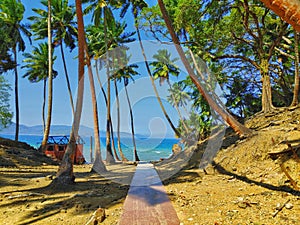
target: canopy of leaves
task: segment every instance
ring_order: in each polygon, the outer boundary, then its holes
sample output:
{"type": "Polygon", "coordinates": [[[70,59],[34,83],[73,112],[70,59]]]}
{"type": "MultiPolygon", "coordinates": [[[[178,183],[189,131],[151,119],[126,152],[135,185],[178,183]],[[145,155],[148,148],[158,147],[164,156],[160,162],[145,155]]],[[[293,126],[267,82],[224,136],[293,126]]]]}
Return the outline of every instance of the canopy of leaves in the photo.
{"type": "Polygon", "coordinates": [[[0,129],[7,126],[12,123],[11,122],[12,116],[13,116],[10,110],[9,99],[10,96],[9,92],[11,89],[9,85],[6,81],[2,75],[0,75],[0,129]]]}

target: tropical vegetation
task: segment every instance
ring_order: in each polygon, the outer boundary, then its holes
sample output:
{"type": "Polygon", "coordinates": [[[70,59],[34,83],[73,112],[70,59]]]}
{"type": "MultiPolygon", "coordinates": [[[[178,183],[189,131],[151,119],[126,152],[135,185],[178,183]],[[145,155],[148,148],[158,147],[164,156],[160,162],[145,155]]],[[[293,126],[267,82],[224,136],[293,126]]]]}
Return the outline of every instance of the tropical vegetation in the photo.
{"type": "MultiPolygon", "coordinates": [[[[58,173],[57,180],[63,183],[70,183],[74,181],[73,169],[71,160],[78,132],[83,104],[85,68],[88,72],[93,106],[94,133],[97,152],[94,169],[104,171],[106,166],[102,163],[99,132],[102,125],[106,131],[106,164],[113,164],[117,160],[128,161],[121,148],[120,126],[122,110],[119,102],[126,101],[130,109],[130,120],[135,161],[139,160],[135,139],[134,109],[131,104],[130,97],[134,90],[129,89],[129,81],[143,77],[148,77],[162,111],[175,136],[181,139],[186,146],[208,137],[215,125],[214,118],[215,113],[241,137],[252,135],[253,131],[244,126],[242,121],[256,114],[271,114],[283,107],[296,107],[299,103],[299,34],[293,27],[267,8],[261,1],[253,0],[220,1],[210,0],[201,1],[197,0],[158,0],[157,5],[150,1],[112,0],[76,0],[74,6],[67,0],[41,0],[38,8],[26,8],[32,15],[24,19],[25,8],[21,0],[0,0],[0,73],[15,75],[15,96],[16,141],[18,137],[19,112],[18,85],[18,67],[23,68],[22,75],[32,82],[44,81],[44,99],[46,103],[46,81],[48,81],[48,112],[45,133],[50,131],[51,120],[52,78],[64,74],[73,116],[73,121],[68,148],[58,173]],[[157,90],[158,85],[163,85],[165,80],[167,84],[169,107],[163,102],[157,90]],[[95,92],[99,84],[106,103],[100,106],[95,92]],[[144,40],[151,40],[160,43],[155,51],[148,49],[144,40]],[[76,105],[73,99],[70,81],[77,80],[77,88],[76,105]],[[178,115],[178,121],[171,119],[168,110],[170,105],[176,108],[178,115]],[[111,114],[112,102],[114,98],[117,103],[117,117],[115,121],[111,114]],[[142,63],[131,62],[132,50],[141,53],[139,59],[142,63]],[[114,147],[113,124],[117,127],[117,152],[114,147]],[[78,75],[69,74],[70,67],[74,64],[78,65],[78,75]],[[76,59],[66,57],[66,50],[77,51],[76,59]],[[58,55],[62,58],[63,70],[56,70],[58,55]],[[22,55],[23,61],[19,61],[18,52],[24,52],[26,47],[34,49],[22,55]],[[124,88],[127,98],[121,99],[120,92],[124,88]],[[99,114],[99,108],[106,108],[106,115],[99,114]],[[33,43],[23,40],[31,36],[35,37],[33,43]],[[99,124],[99,117],[105,118],[106,124],[99,124]],[[167,50],[171,44],[174,51],[167,50]],[[93,82],[97,74],[98,83],[93,82]],[[47,39],[49,44],[41,43],[47,39]],[[58,46],[60,51],[54,51],[58,46]],[[110,93],[115,91],[115,97],[110,93]]],[[[13,116],[8,110],[8,87],[2,79],[4,94],[0,103],[4,105],[4,117],[1,112],[1,123],[6,126],[13,116]]],[[[48,138],[46,133],[44,141],[48,138]]]]}

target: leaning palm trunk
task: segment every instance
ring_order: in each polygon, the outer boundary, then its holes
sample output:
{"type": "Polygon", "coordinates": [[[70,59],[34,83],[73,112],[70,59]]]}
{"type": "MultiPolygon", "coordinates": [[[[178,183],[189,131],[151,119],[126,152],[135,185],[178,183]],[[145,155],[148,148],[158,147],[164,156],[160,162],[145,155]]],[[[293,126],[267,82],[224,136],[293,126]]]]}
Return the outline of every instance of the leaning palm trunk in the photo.
{"type": "Polygon", "coordinates": [[[73,117],[74,115],[74,106],[72,93],[70,84],[68,72],[66,64],[65,57],[62,44],[62,40],[60,46],[60,47],[62,59],[63,61],[63,63],[65,74],[67,85],[68,90],[69,94],[70,101],[72,112],[73,117]]]}
{"type": "Polygon", "coordinates": [[[121,146],[120,128],[120,106],[119,95],[118,91],[117,82],[115,78],[114,80],[114,84],[116,97],[117,107],[117,138],[118,150],[120,154],[122,161],[128,161],[128,160],[123,153],[121,146]]]}
{"type": "Polygon", "coordinates": [[[164,20],[166,24],[168,30],[170,34],[175,45],[177,51],[187,71],[193,82],[194,83],[201,94],[206,100],[212,109],[216,111],[223,119],[225,121],[233,128],[235,132],[236,132],[241,136],[245,136],[249,135],[253,132],[252,131],[243,125],[238,122],[225,108],[220,107],[213,97],[209,95],[209,94],[205,89],[203,85],[201,84],[191,67],[187,59],[178,39],[177,35],[176,35],[170,19],[164,4],[162,0],[158,0],[158,3],[164,20]]]}
{"type": "Polygon", "coordinates": [[[299,79],[300,81],[299,72],[299,40],[298,35],[299,35],[297,31],[294,32],[295,40],[295,76],[294,87],[293,100],[291,104],[291,106],[295,106],[298,105],[299,101],[298,102],[299,94],[299,79]]]}
{"type": "MultiPolygon", "coordinates": [[[[106,68],[107,82],[107,115],[106,120],[107,118],[106,125],[106,163],[108,164],[112,164],[116,162],[112,153],[111,144],[111,134],[110,130],[111,122],[111,112],[110,114],[111,106],[111,98],[110,94],[111,90],[110,83],[110,68],[109,58],[110,60],[108,49],[108,45],[106,42],[105,45],[106,56],[107,62],[106,68]]],[[[105,42],[107,41],[107,17],[105,13],[104,15],[104,30],[105,42]]]]}
{"type": "Polygon", "coordinates": [[[134,161],[140,161],[139,157],[138,157],[136,145],[135,139],[134,122],[133,116],[132,109],[130,101],[128,92],[127,87],[127,85],[124,78],[124,84],[126,96],[130,112],[131,125],[131,129],[132,139],[134,150],[133,148],[134,161]]]}
{"type": "MultiPolygon", "coordinates": [[[[18,141],[19,133],[19,102],[18,85],[18,73],[17,66],[16,66],[14,70],[15,78],[15,89],[14,87],[15,95],[15,104],[16,116],[16,120],[15,137],[15,141],[18,141]]],[[[15,65],[17,65],[17,51],[16,45],[13,49],[15,65]]]]}
{"type": "Polygon", "coordinates": [[[137,23],[135,23],[135,27],[137,32],[138,38],[142,52],[144,59],[144,60],[148,75],[149,75],[151,83],[155,93],[157,99],[162,110],[164,115],[172,129],[176,135],[178,137],[182,136],[181,135],[172,122],[164,107],[158,92],[155,84],[153,76],[152,77],[151,72],[149,64],[147,61],[147,60],[144,48],[142,42],[140,32],[137,23]]]}
{"type": "Polygon", "coordinates": [[[95,159],[93,165],[92,170],[100,173],[101,172],[105,172],[106,168],[102,160],[101,154],[100,139],[99,122],[98,115],[97,102],[95,88],[93,74],[91,66],[91,60],[88,54],[88,50],[86,42],[85,44],[86,54],[88,69],[88,73],[89,77],[91,94],[93,110],[94,128],[95,149],[95,159]]]}
{"type": "MultiPolygon", "coordinates": [[[[187,126],[185,121],[176,102],[173,92],[171,91],[171,97],[174,103],[175,108],[178,113],[180,120],[181,120],[186,133],[190,132],[189,131],[189,130],[188,126],[187,126]]],[[[169,79],[167,79],[167,84],[168,82],[169,89],[172,90],[172,86],[169,79]]]]}
{"type": "Polygon", "coordinates": [[[43,97],[42,110],[42,114],[43,128],[43,132],[45,132],[45,125],[46,127],[45,122],[45,113],[46,97],[46,79],[44,79],[43,90],[43,97]]]}
{"type": "MultiPolygon", "coordinates": [[[[114,134],[112,122],[110,124],[111,140],[111,146],[114,152],[116,160],[120,161],[120,159],[118,155],[115,147],[114,134]]],[[[107,107],[107,96],[103,87],[100,77],[98,70],[98,65],[96,61],[95,68],[96,66],[96,71],[98,82],[100,86],[100,88],[104,97],[105,103],[107,107]]],[[[111,115],[109,115],[110,119],[110,121],[112,121],[111,119],[111,115]]]]}
{"type": "Polygon", "coordinates": [[[288,23],[292,25],[294,29],[300,32],[300,9],[299,11],[300,5],[300,1],[298,0],[261,0],[268,8],[272,10],[279,16],[288,23]]]}
{"type": "Polygon", "coordinates": [[[53,91],[53,81],[52,66],[53,68],[52,61],[52,41],[51,22],[51,0],[48,0],[48,62],[49,60],[48,67],[48,107],[46,124],[45,128],[44,133],[42,144],[42,149],[43,151],[48,141],[48,137],[49,137],[51,123],[52,111],[53,91]]]}
{"type": "Polygon", "coordinates": [[[76,0],[76,11],[78,27],[78,91],[77,96],[76,107],[73,121],[72,128],[70,135],[70,139],[68,144],[64,156],[60,165],[57,173],[57,177],[53,180],[53,184],[59,184],[57,185],[64,184],[62,185],[70,184],[74,183],[75,177],[74,178],[73,167],[74,159],[76,144],[76,138],[78,137],[78,133],[80,122],[83,102],[84,84],[84,45],[85,41],[84,32],[84,27],[82,10],[81,5],[81,0],[76,0]]]}

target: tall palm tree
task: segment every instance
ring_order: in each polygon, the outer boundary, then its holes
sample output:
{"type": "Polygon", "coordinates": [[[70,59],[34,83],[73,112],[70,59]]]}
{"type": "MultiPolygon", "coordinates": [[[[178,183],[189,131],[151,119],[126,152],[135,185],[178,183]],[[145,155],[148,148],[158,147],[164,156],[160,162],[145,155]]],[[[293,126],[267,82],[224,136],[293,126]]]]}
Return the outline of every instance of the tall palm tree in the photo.
{"type": "Polygon", "coordinates": [[[76,107],[73,121],[72,128],[70,135],[70,139],[65,152],[64,156],[60,165],[57,173],[57,177],[53,181],[53,185],[59,184],[57,185],[64,184],[62,185],[74,183],[75,177],[73,171],[73,159],[75,152],[76,138],[78,137],[78,133],[80,122],[83,102],[84,82],[84,56],[85,40],[84,25],[81,0],[76,0],[76,10],[78,29],[78,91],[77,96],[76,107]]]}
{"type": "MultiPolygon", "coordinates": [[[[92,18],[96,27],[100,25],[101,20],[103,17],[104,25],[104,39],[102,40],[105,40],[104,51],[107,55],[106,58],[108,59],[109,58],[108,53],[109,55],[108,51],[109,47],[107,41],[108,34],[107,33],[107,26],[109,26],[113,23],[114,24],[115,22],[113,14],[111,8],[107,6],[110,2],[106,3],[108,2],[104,0],[85,0],[82,2],[86,3],[90,3],[89,4],[85,10],[85,13],[89,13],[89,12],[93,11],[93,15],[92,18]]],[[[109,67],[108,65],[106,70],[107,76],[107,105],[106,126],[106,163],[109,164],[113,164],[115,161],[112,151],[111,146],[111,134],[110,129],[112,125],[111,124],[110,107],[111,103],[110,98],[110,89],[109,74],[109,67]]],[[[109,63],[109,61],[106,62],[109,63]]]]}
{"type": "Polygon", "coordinates": [[[48,27],[47,25],[48,35],[48,83],[48,100],[46,125],[45,126],[43,138],[41,146],[42,146],[42,150],[44,150],[48,141],[48,136],[49,138],[51,124],[52,116],[53,88],[53,79],[52,72],[53,68],[52,53],[52,39],[51,20],[51,0],[48,0],[48,16],[47,21],[48,27]]]}
{"type": "Polygon", "coordinates": [[[9,34],[10,41],[9,46],[12,52],[13,56],[13,64],[15,65],[14,69],[15,83],[14,89],[15,93],[15,113],[16,121],[15,140],[18,140],[19,134],[19,99],[18,88],[19,90],[18,83],[18,70],[17,65],[18,63],[17,52],[20,51],[24,52],[26,46],[24,41],[22,37],[22,34],[29,38],[31,44],[30,36],[32,34],[28,31],[27,26],[22,24],[23,17],[25,9],[23,5],[20,0],[2,0],[0,7],[0,20],[4,23],[7,28],[6,32],[9,34]]]}
{"type": "Polygon", "coordinates": [[[170,94],[171,95],[167,97],[168,102],[172,104],[176,109],[177,111],[181,122],[184,127],[185,131],[188,132],[189,130],[189,129],[179,108],[179,107],[183,107],[184,110],[187,115],[189,114],[185,106],[187,105],[187,100],[190,99],[189,95],[185,92],[182,89],[179,84],[177,82],[173,84],[168,90],[170,94]]]}
{"type": "Polygon", "coordinates": [[[159,104],[165,117],[176,136],[180,137],[180,134],[171,120],[162,102],[156,87],[153,76],[152,77],[150,66],[148,62],[148,60],[146,56],[145,51],[142,40],[140,31],[137,17],[140,12],[143,8],[147,7],[147,3],[145,1],[141,0],[136,1],[132,0],[128,0],[124,6],[121,13],[121,16],[124,16],[131,3],[132,7],[132,13],[134,17],[134,21],[135,27],[137,33],[138,39],[142,53],[147,72],[149,76],[152,86],[159,104]]]}
{"type": "MultiPolygon", "coordinates": [[[[45,114],[46,92],[46,84],[49,70],[48,69],[48,62],[49,64],[48,57],[49,57],[48,52],[48,44],[46,43],[41,43],[37,46],[39,47],[34,47],[32,53],[25,53],[23,54],[25,58],[23,61],[26,64],[20,68],[22,68],[28,69],[27,70],[23,76],[24,78],[27,77],[30,82],[35,83],[42,81],[43,81],[44,85],[43,90],[43,97],[42,112],[43,126],[45,130],[45,114]]],[[[58,75],[57,71],[53,70],[52,69],[53,77],[54,78],[58,75]]],[[[56,55],[55,57],[52,53],[52,59],[53,63],[56,59],[56,55]]]]}
{"type": "Polygon", "coordinates": [[[0,44],[1,42],[0,49],[1,54],[0,59],[0,74],[8,71],[12,69],[16,66],[13,59],[12,58],[10,51],[10,44],[11,42],[9,34],[7,32],[7,26],[0,18],[0,44]]]}
{"type": "Polygon", "coordinates": [[[191,67],[189,63],[181,46],[178,38],[174,30],[172,23],[170,19],[163,1],[162,0],[158,0],[159,7],[168,30],[175,45],[177,51],[189,75],[201,94],[206,100],[213,110],[214,110],[236,131],[239,135],[244,136],[251,135],[252,131],[243,125],[238,122],[225,108],[220,107],[220,106],[206,91],[200,82],[199,82],[197,77],[191,67]]]}
{"type": "MultiPolygon", "coordinates": [[[[64,50],[64,44],[72,51],[76,47],[75,42],[77,38],[77,25],[75,21],[75,12],[73,7],[68,5],[68,0],[51,0],[51,11],[52,17],[51,21],[54,47],[59,46],[62,58],[65,75],[68,90],[69,94],[70,102],[73,115],[74,115],[74,106],[73,99],[69,77],[66,62],[64,50]]],[[[47,24],[48,12],[44,10],[34,8],[33,11],[38,15],[29,17],[27,18],[33,22],[31,28],[34,32],[36,36],[36,39],[44,39],[47,35],[47,24]]],[[[48,4],[46,0],[42,0],[41,2],[45,7],[48,4]]]]}
{"type": "MultiPolygon", "coordinates": [[[[159,79],[160,84],[162,84],[166,80],[169,87],[169,90],[172,90],[172,86],[170,82],[170,75],[176,76],[177,78],[180,72],[178,67],[176,64],[176,60],[177,62],[178,58],[171,59],[171,54],[165,49],[159,49],[157,53],[153,55],[153,57],[156,61],[151,62],[150,65],[153,69],[153,75],[154,79],[159,79]]],[[[188,128],[183,119],[180,111],[176,103],[174,105],[179,115],[181,121],[186,131],[187,132],[188,132],[188,128]]],[[[175,102],[175,100],[172,92],[170,92],[172,99],[173,97],[173,102],[175,102]]]]}
{"type": "Polygon", "coordinates": [[[111,78],[114,82],[114,86],[116,98],[117,110],[117,142],[118,150],[120,154],[122,161],[128,161],[128,160],[123,153],[121,146],[120,128],[120,106],[119,93],[117,83],[118,77],[114,74],[111,78]]]}
{"type": "Polygon", "coordinates": [[[183,83],[181,82],[175,82],[172,86],[172,88],[168,90],[171,94],[173,96],[168,96],[167,99],[169,102],[170,103],[175,106],[175,105],[178,107],[182,107],[184,110],[186,114],[188,114],[187,107],[186,109],[187,103],[190,99],[191,99],[188,93],[184,91],[183,83]]]}
{"type": "Polygon", "coordinates": [[[132,109],[128,91],[127,87],[129,83],[129,79],[133,80],[133,76],[140,74],[134,69],[138,68],[138,65],[134,64],[128,65],[130,58],[126,53],[126,49],[122,47],[118,53],[117,62],[119,66],[118,67],[115,74],[114,75],[114,80],[118,80],[119,81],[123,80],[126,96],[127,101],[129,108],[130,113],[131,129],[133,147],[133,151],[134,161],[140,161],[139,157],[138,157],[136,144],[135,137],[134,121],[132,109]]]}
{"type": "Polygon", "coordinates": [[[98,110],[96,96],[94,81],[94,78],[91,65],[91,59],[89,55],[87,44],[85,42],[85,48],[88,70],[90,85],[91,95],[93,103],[93,109],[94,129],[95,149],[95,158],[94,163],[92,169],[93,170],[97,172],[105,172],[106,168],[102,160],[101,154],[100,139],[99,119],[98,118],[98,110]]]}
{"type": "MultiPolygon", "coordinates": [[[[105,102],[106,107],[107,105],[107,96],[102,83],[100,78],[99,71],[99,67],[98,65],[99,61],[97,58],[95,61],[95,66],[97,78],[98,82],[100,86],[101,91],[103,95],[105,102]]],[[[112,147],[116,158],[116,160],[120,161],[120,159],[117,153],[115,146],[114,135],[113,126],[111,118],[110,117],[111,124],[110,122],[110,127],[111,137],[112,135],[111,140],[112,147]]]]}
{"type": "MultiPolygon", "coordinates": [[[[87,32],[88,46],[90,54],[94,58],[95,62],[96,72],[99,84],[105,100],[106,108],[108,104],[108,98],[110,93],[106,94],[101,81],[99,74],[99,68],[98,63],[101,67],[105,65],[105,61],[104,56],[106,49],[105,36],[103,30],[104,32],[104,23],[100,23],[97,27],[91,25],[87,27],[87,32]]],[[[110,132],[107,131],[106,136],[106,151],[107,155],[112,155],[111,147],[112,147],[116,158],[118,161],[120,160],[116,151],[114,141],[113,131],[113,127],[110,113],[109,113],[107,121],[107,125],[109,125],[110,132]],[[110,137],[111,134],[111,139],[110,137]]]]}

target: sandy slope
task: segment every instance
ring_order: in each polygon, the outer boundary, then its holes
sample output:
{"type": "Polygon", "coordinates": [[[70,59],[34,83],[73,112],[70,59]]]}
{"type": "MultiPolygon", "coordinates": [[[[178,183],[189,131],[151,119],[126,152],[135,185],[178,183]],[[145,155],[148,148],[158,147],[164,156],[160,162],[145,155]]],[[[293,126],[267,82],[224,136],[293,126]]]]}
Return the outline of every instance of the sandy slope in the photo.
{"type": "MultiPolygon", "coordinates": [[[[293,186],[280,167],[283,161],[286,169],[290,175],[296,182],[300,183],[300,166],[295,155],[288,154],[274,160],[269,157],[269,152],[279,152],[288,149],[287,143],[291,143],[294,149],[299,155],[300,135],[300,109],[287,110],[280,114],[262,115],[248,121],[247,125],[257,132],[255,136],[240,141],[234,135],[226,137],[226,145],[218,154],[211,165],[204,171],[194,167],[189,167],[164,181],[165,186],[180,219],[184,225],[209,224],[300,224],[300,192],[293,186]]],[[[0,143],[0,218],[1,224],[85,224],[98,207],[106,208],[106,218],[102,224],[116,224],[122,212],[122,204],[128,190],[128,185],[134,171],[134,166],[120,164],[110,167],[111,173],[105,177],[89,173],[90,165],[75,166],[76,184],[59,191],[52,190],[48,186],[57,170],[57,165],[53,165],[46,159],[39,155],[35,156],[34,152],[26,153],[23,146],[11,147],[0,143]],[[111,177],[117,178],[112,182],[111,177]]],[[[162,168],[163,163],[156,165],[163,180],[167,178],[163,172],[167,169],[171,171],[176,169],[176,162],[168,163],[162,168]]],[[[194,156],[194,163],[201,152],[194,156]]]]}

